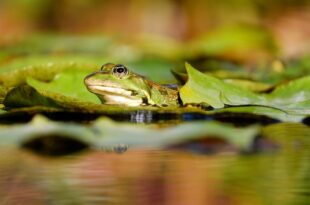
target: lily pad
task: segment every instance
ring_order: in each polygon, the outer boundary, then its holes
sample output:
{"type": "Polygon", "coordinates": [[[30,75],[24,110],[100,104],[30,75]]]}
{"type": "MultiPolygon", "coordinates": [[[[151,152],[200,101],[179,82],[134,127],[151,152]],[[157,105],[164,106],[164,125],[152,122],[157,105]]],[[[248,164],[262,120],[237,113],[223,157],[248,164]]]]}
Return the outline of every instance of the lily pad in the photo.
{"type": "Polygon", "coordinates": [[[180,97],[184,103],[205,103],[215,108],[222,108],[226,105],[234,106],[237,105],[254,105],[267,106],[288,111],[286,112],[299,113],[300,108],[304,113],[302,114],[310,114],[310,75],[303,78],[292,81],[288,84],[277,87],[271,94],[258,94],[234,85],[230,85],[216,78],[200,72],[195,69],[190,65],[186,63],[186,67],[189,77],[187,82],[180,90],[180,97]]]}
{"type": "Polygon", "coordinates": [[[3,103],[7,109],[8,109],[37,106],[43,106],[53,108],[63,108],[69,110],[75,110],[88,112],[92,112],[95,110],[110,110],[115,110],[114,106],[105,106],[97,103],[81,101],[82,100],[77,98],[43,90],[38,91],[32,87],[27,85],[23,86],[19,86],[11,90],[6,96],[3,103]]]}
{"type": "Polygon", "coordinates": [[[278,86],[272,93],[268,94],[265,95],[267,103],[271,106],[279,108],[286,111],[286,112],[294,114],[306,115],[310,115],[310,76],[305,76],[305,77],[298,79],[290,81],[289,83],[278,86]]]}
{"type": "Polygon", "coordinates": [[[292,113],[287,112],[284,110],[279,109],[270,107],[262,106],[238,106],[234,107],[229,107],[221,109],[218,109],[210,111],[205,111],[209,114],[228,113],[235,114],[233,113],[247,114],[251,114],[259,116],[267,116],[271,119],[276,119],[285,122],[298,122],[302,121],[305,117],[305,115],[304,114],[292,113]]]}
{"type": "Polygon", "coordinates": [[[232,85],[226,83],[216,78],[202,73],[193,68],[190,64],[186,63],[186,67],[189,77],[187,82],[180,90],[180,96],[184,104],[185,103],[205,103],[215,108],[222,108],[226,105],[256,105],[264,101],[264,98],[248,90],[232,85]]]}
{"type": "Polygon", "coordinates": [[[33,78],[28,78],[27,80],[27,84],[34,88],[38,91],[42,93],[47,92],[64,95],[65,96],[71,97],[81,101],[97,103],[100,104],[100,100],[93,94],[88,91],[83,82],[84,82],[84,78],[90,73],[86,71],[67,70],[55,76],[53,80],[49,82],[45,82],[39,81],[33,78]]]}
{"type": "Polygon", "coordinates": [[[234,85],[239,87],[253,92],[262,93],[267,91],[269,90],[274,86],[265,83],[257,82],[249,80],[243,79],[223,79],[224,82],[229,84],[234,85]]]}
{"type": "Polygon", "coordinates": [[[134,148],[146,148],[155,149],[168,147],[180,143],[196,139],[212,137],[216,137],[224,140],[241,151],[248,151],[251,147],[254,138],[258,135],[260,129],[257,125],[243,128],[236,128],[230,125],[217,122],[199,122],[185,123],[172,127],[162,129],[150,128],[143,126],[125,123],[117,123],[106,118],[99,119],[90,126],[72,123],[54,122],[47,119],[41,116],[37,116],[29,124],[6,126],[0,126],[0,135],[2,139],[0,141],[0,146],[13,147],[19,147],[33,140],[42,139],[49,137],[56,136],[77,141],[95,150],[109,149],[121,144],[134,148]]]}
{"type": "Polygon", "coordinates": [[[304,118],[310,115],[310,94],[309,90],[310,78],[309,76],[289,82],[290,83],[277,87],[271,94],[258,94],[234,85],[230,85],[212,76],[200,72],[196,70],[191,65],[185,64],[188,72],[189,78],[187,82],[180,90],[180,97],[184,103],[204,103],[216,108],[221,108],[211,112],[217,113],[215,112],[249,113],[268,116],[283,121],[299,122],[304,118]],[[233,106],[230,108],[223,108],[228,106],[233,106]]]}
{"type": "Polygon", "coordinates": [[[276,87],[276,88],[273,92],[266,96],[268,100],[269,101],[275,104],[287,107],[291,107],[293,106],[297,108],[300,107],[305,107],[309,109],[310,109],[310,76],[307,76],[302,78],[291,81],[289,83],[276,87]],[[299,106],[295,106],[296,104],[297,102],[299,106]]]}
{"type": "Polygon", "coordinates": [[[35,89],[29,86],[25,85],[26,86],[20,86],[13,89],[7,94],[3,102],[3,104],[8,108],[6,109],[13,108],[24,107],[28,107],[36,105],[41,105],[49,107],[54,107],[59,108],[60,106],[56,101],[51,98],[44,96],[40,95],[35,89]]]}
{"type": "MultiPolygon", "coordinates": [[[[231,76],[223,74],[223,75],[218,73],[220,73],[220,71],[215,73],[216,72],[210,73],[212,72],[205,73],[207,74],[214,77],[218,78],[222,80],[226,83],[230,84],[255,92],[265,92],[271,89],[273,86],[269,84],[265,83],[258,82],[246,79],[230,78],[231,76]]],[[[188,75],[186,73],[182,73],[175,70],[171,70],[171,71],[174,76],[182,85],[185,84],[188,79],[188,75]]]]}
{"type": "MultiPolygon", "coordinates": [[[[45,81],[51,81],[55,76],[57,74],[67,70],[84,71],[88,71],[89,73],[96,70],[99,65],[97,65],[89,63],[76,63],[70,62],[72,63],[65,62],[67,63],[50,63],[36,64],[32,66],[22,66],[18,68],[20,69],[15,69],[11,71],[4,72],[0,72],[0,85],[7,87],[14,87],[25,84],[28,77],[29,78],[34,78],[38,80],[45,81]]],[[[23,61],[23,65],[27,64],[27,63],[23,61]]]]}

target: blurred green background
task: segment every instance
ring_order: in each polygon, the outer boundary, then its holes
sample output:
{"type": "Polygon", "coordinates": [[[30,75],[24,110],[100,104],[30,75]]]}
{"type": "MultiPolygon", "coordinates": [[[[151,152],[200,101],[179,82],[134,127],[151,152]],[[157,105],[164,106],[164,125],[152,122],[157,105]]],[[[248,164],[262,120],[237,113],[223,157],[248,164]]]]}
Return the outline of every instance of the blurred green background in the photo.
{"type": "Polygon", "coordinates": [[[275,0],[271,2],[262,0],[228,0],[224,1],[208,0],[162,0],[154,1],[132,0],[125,1],[119,0],[62,0],[58,1],[48,0],[1,0],[0,5],[0,45],[2,50],[10,46],[23,42],[22,47],[18,49],[18,54],[38,51],[38,46],[41,52],[52,51],[60,53],[70,49],[86,52],[108,52],[119,57],[120,59],[131,60],[145,53],[175,60],[196,58],[203,56],[214,56],[249,64],[265,61],[276,58],[297,58],[310,52],[310,3],[306,0],[295,1],[291,0],[275,0]],[[45,39],[45,44],[42,49],[42,39],[38,40],[38,33],[42,38],[42,33],[51,35],[72,36],[79,36],[79,38],[71,38],[59,41],[54,38],[45,39]],[[112,48],[106,45],[109,41],[117,42],[120,46],[112,48]],[[92,40],[85,40],[85,36],[92,37],[92,40]],[[33,40],[26,44],[24,40],[29,39],[33,40]],[[35,44],[36,39],[41,46],[35,44]]]}

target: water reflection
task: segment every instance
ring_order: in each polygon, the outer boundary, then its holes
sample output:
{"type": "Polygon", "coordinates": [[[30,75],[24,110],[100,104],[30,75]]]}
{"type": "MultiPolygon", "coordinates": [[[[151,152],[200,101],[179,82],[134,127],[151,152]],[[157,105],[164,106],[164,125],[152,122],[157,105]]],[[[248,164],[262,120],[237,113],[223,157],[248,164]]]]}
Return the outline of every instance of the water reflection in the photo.
{"type": "Polygon", "coordinates": [[[153,121],[153,113],[152,111],[142,110],[138,110],[135,112],[131,113],[130,118],[130,122],[139,123],[149,123],[153,121]]]}
{"type": "MultiPolygon", "coordinates": [[[[141,124],[161,124],[159,125],[176,124],[181,123],[185,121],[199,121],[203,120],[208,121],[214,120],[231,123],[238,126],[245,126],[259,123],[263,125],[266,125],[275,123],[279,123],[280,121],[266,116],[255,114],[238,113],[234,113],[226,112],[209,114],[205,113],[198,113],[194,112],[182,113],[175,111],[161,111],[147,110],[125,111],[121,113],[117,112],[97,113],[88,113],[75,111],[75,112],[59,110],[49,111],[51,110],[44,110],[44,108],[37,108],[32,110],[18,109],[8,113],[0,115],[0,124],[6,124],[23,123],[30,122],[33,117],[38,114],[42,115],[54,121],[77,122],[87,124],[99,118],[99,117],[106,116],[116,121],[120,121],[141,124]]],[[[309,124],[308,121],[308,117],[304,121],[305,124],[309,124]]]]}
{"type": "MultiPolygon", "coordinates": [[[[255,153],[239,154],[235,152],[224,152],[212,155],[201,155],[191,153],[187,150],[155,150],[129,149],[122,153],[98,151],[87,151],[77,154],[59,158],[39,156],[29,151],[20,149],[0,149],[0,204],[21,204],[25,205],[48,204],[166,204],[193,204],[197,205],[204,204],[228,205],[251,204],[263,205],[268,204],[307,204],[310,200],[310,128],[304,125],[295,123],[281,123],[268,126],[264,128],[262,135],[278,145],[279,149],[255,153]]],[[[125,150],[124,146],[120,144],[119,149],[125,150]]]]}

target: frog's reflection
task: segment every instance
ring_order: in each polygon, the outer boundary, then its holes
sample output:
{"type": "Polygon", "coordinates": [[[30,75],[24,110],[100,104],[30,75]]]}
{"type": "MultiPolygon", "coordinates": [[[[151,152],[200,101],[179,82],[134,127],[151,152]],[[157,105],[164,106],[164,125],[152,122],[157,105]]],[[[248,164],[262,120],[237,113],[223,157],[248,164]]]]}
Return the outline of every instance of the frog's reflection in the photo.
{"type": "Polygon", "coordinates": [[[130,118],[130,122],[137,123],[149,123],[153,122],[153,116],[154,116],[152,111],[144,110],[138,110],[136,111],[132,113],[131,112],[130,118]]]}

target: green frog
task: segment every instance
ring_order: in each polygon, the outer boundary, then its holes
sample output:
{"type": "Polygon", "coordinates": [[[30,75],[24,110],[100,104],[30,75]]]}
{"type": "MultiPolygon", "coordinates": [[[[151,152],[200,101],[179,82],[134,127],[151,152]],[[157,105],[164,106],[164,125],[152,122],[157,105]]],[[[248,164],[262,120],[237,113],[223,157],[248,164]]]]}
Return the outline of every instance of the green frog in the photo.
{"type": "Polygon", "coordinates": [[[129,106],[137,106],[150,105],[162,107],[171,106],[179,106],[179,95],[177,90],[155,83],[138,74],[131,71],[127,69],[124,65],[108,63],[102,66],[101,70],[93,73],[85,77],[84,82],[88,90],[98,96],[102,103],[107,104],[115,104],[129,106]]]}

